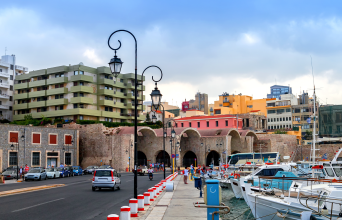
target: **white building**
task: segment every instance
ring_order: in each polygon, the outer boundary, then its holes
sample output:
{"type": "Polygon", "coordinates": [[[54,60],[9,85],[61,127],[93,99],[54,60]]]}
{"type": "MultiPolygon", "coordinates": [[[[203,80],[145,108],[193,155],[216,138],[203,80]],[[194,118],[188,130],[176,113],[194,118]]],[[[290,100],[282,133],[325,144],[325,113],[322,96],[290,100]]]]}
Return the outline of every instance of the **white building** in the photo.
{"type": "Polygon", "coordinates": [[[28,72],[28,68],[21,66],[16,65],[16,59],[15,55],[6,55],[1,57],[0,62],[0,119],[6,119],[12,121],[13,111],[13,106],[14,84],[14,80],[16,75],[28,72]]]}
{"type": "Polygon", "coordinates": [[[266,103],[267,115],[267,125],[269,130],[278,129],[289,129],[293,128],[292,121],[292,113],[291,106],[296,105],[298,101],[294,94],[284,94],[279,96],[281,97],[279,98],[273,98],[267,99],[266,103]]]}

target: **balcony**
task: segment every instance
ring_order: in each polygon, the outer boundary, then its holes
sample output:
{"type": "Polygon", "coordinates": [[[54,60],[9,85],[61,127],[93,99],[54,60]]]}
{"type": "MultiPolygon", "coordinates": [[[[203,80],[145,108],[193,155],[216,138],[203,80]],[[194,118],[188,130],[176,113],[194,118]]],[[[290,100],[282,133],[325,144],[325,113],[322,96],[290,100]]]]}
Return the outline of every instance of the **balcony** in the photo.
{"type": "Polygon", "coordinates": [[[0,105],[0,109],[3,109],[8,110],[9,108],[9,106],[7,105],[0,105]]]}
{"type": "Polygon", "coordinates": [[[115,95],[116,91],[105,89],[99,89],[98,92],[99,95],[111,96],[112,97],[118,97],[116,96],[115,95]]]}
{"type": "Polygon", "coordinates": [[[61,73],[68,72],[68,67],[66,66],[57,66],[59,67],[48,68],[47,70],[47,74],[61,73]]]}
{"type": "Polygon", "coordinates": [[[0,87],[3,88],[9,88],[10,86],[8,82],[0,82],[0,87]]]}
{"type": "Polygon", "coordinates": [[[102,111],[101,112],[101,116],[104,117],[116,118],[120,118],[120,113],[116,112],[102,111]]]}
{"type": "Polygon", "coordinates": [[[26,109],[28,108],[28,103],[25,103],[21,104],[14,104],[13,106],[13,110],[17,110],[26,109]]]}
{"type": "Polygon", "coordinates": [[[53,99],[51,100],[47,100],[46,102],[46,106],[50,106],[63,105],[67,105],[68,103],[68,99],[53,99]]]}
{"type": "Polygon", "coordinates": [[[57,77],[59,78],[54,78],[48,79],[46,80],[46,84],[49,85],[57,84],[66,83],[68,82],[68,78],[66,77],[57,77]]]}
{"type": "Polygon", "coordinates": [[[107,85],[114,86],[114,81],[109,79],[99,79],[99,82],[97,83],[107,85]]]}
{"type": "Polygon", "coordinates": [[[92,98],[84,97],[75,97],[70,99],[70,103],[74,103],[72,104],[78,103],[93,104],[93,100],[92,98]]]}
{"type": "Polygon", "coordinates": [[[31,75],[29,74],[20,74],[22,75],[17,75],[15,76],[15,80],[26,80],[31,78],[31,75]]]}
{"type": "Polygon", "coordinates": [[[29,86],[27,87],[31,88],[34,87],[45,86],[46,84],[46,80],[36,80],[38,81],[29,82],[29,86]]]}
{"type": "Polygon", "coordinates": [[[88,82],[92,83],[93,82],[93,78],[92,76],[82,75],[73,75],[72,77],[71,75],[70,81],[81,81],[88,82]]]}
{"type": "Polygon", "coordinates": [[[115,102],[114,105],[114,107],[119,108],[125,108],[123,109],[127,108],[125,103],[117,102],[115,102]]]}
{"type": "Polygon", "coordinates": [[[29,94],[29,98],[33,98],[38,97],[46,96],[46,90],[42,90],[42,91],[31,92],[27,94],[29,94]]]}
{"type": "MultiPolygon", "coordinates": [[[[135,74],[133,73],[130,73],[126,74],[121,74],[117,77],[119,77],[123,79],[135,79],[135,74]]],[[[142,80],[142,77],[142,75],[137,75],[137,80],[140,81],[142,80]]],[[[144,81],[145,80],[145,76],[144,78],[143,76],[144,80],[143,78],[144,81]]]]}
{"type": "Polygon", "coordinates": [[[115,102],[110,100],[99,100],[98,104],[101,105],[107,106],[116,107],[115,104],[115,102]]]}
{"type": "Polygon", "coordinates": [[[28,94],[30,93],[22,93],[20,94],[15,94],[14,97],[15,100],[22,99],[27,99],[28,98],[28,94]]]}
{"type": "Polygon", "coordinates": [[[6,77],[6,78],[10,77],[10,74],[9,73],[1,72],[0,73],[0,77],[6,77]]]}
{"type": "Polygon", "coordinates": [[[5,94],[0,94],[0,99],[9,99],[9,95],[5,94]]]}
{"type": "Polygon", "coordinates": [[[56,89],[51,89],[46,91],[46,95],[49,96],[53,95],[62,94],[68,93],[68,88],[58,88],[56,89]]]}
{"type": "Polygon", "coordinates": [[[14,87],[15,90],[21,89],[25,89],[28,88],[28,84],[26,81],[25,83],[15,84],[14,87]]]}
{"type": "Polygon", "coordinates": [[[28,108],[36,108],[45,107],[46,105],[46,101],[35,101],[37,102],[32,102],[28,104],[28,108]]]}
{"type": "Polygon", "coordinates": [[[70,92],[74,93],[75,92],[81,92],[90,93],[94,93],[94,89],[92,87],[84,86],[73,86],[72,88],[71,86],[70,92]]]}
{"type": "Polygon", "coordinates": [[[41,69],[43,70],[32,71],[28,74],[26,75],[30,75],[31,79],[33,77],[39,76],[46,75],[46,70],[45,69],[41,69]]]}
{"type": "MultiPolygon", "coordinates": [[[[60,117],[64,116],[81,115],[85,115],[101,117],[101,111],[97,110],[85,109],[78,108],[76,109],[70,109],[51,111],[41,112],[33,113],[31,114],[34,119],[42,118],[42,116],[47,117],[60,117]]],[[[24,120],[24,117],[29,114],[22,114],[18,115],[13,115],[13,120],[16,121],[20,120],[24,120]]]]}

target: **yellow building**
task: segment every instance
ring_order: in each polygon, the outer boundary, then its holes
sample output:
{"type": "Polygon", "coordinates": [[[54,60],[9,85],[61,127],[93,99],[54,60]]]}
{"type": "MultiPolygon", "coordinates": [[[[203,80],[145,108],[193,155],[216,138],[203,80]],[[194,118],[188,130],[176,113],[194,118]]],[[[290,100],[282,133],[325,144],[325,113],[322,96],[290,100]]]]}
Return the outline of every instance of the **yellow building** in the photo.
{"type": "Polygon", "coordinates": [[[219,96],[219,100],[214,102],[214,106],[210,113],[213,113],[214,115],[227,114],[243,114],[247,113],[254,112],[258,110],[266,116],[267,116],[266,103],[266,99],[257,99],[253,100],[253,97],[245,95],[240,94],[236,95],[230,95],[227,93],[223,93],[223,94],[219,96]]]}

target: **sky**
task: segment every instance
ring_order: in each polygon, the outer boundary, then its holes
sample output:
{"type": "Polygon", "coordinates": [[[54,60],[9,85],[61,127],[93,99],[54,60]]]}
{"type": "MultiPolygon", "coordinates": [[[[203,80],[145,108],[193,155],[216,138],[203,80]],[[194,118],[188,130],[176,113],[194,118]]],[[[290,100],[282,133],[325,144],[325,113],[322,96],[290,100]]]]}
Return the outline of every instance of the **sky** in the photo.
{"type": "MultiPolygon", "coordinates": [[[[180,106],[182,101],[194,99],[196,92],[207,93],[209,97],[209,104],[214,103],[222,93],[250,95],[255,99],[266,98],[272,85],[291,85],[294,95],[298,95],[305,91],[312,95],[314,85],[320,104],[342,104],[342,91],[339,90],[342,84],[342,1],[320,1],[314,0],[291,1],[262,0],[256,1],[242,1],[219,0],[214,1],[190,0],[175,0],[171,1],[145,0],[57,1],[2,1],[0,12],[0,54],[12,54],[16,55],[18,65],[28,67],[30,71],[64,65],[83,63],[92,67],[106,66],[114,54],[107,44],[109,35],[116,30],[125,29],[133,33],[137,39],[138,51],[138,71],[139,75],[148,65],[157,65],[163,70],[163,78],[157,85],[163,95],[163,101],[180,106]],[[311,58],[313,66],[312,76],[311,58]]],[[[123,44],[116,54],[124,61],[122,73],[134,73],[134,40],[128,33],[121,33],[114,34],[110,42],[113,47],[118,47],[118,39],[123,44]]],[[[156,68],[151,68],[145,72],[146,102],[150,99],[149,95],[154,87],[152,76],[159,78],[160,74],[156,68]]]]}

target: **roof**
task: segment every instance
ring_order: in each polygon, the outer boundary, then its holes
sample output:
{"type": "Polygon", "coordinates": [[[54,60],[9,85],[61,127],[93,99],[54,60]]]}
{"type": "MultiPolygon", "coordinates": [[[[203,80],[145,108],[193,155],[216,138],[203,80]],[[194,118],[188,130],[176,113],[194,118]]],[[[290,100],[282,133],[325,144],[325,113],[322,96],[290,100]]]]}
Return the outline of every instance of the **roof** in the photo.
{"type": "Polygon", "coordinates": [[[174,120],[187,120],[202,119],[209,119],[224,118],[230,117],[231,118],[235,118],[235,116],[234,115],[230,115],[226,114],[228,115],[223,115],[207,116],[195,116],[185,117],[177,119],[174,120]]]}
{"type": "Polygon", "coordinates": [[[252,112],[257,112],[261,110],[251,110],[253,111],[249,111],[252,112]]]}
{"type": "Polygon", "coordinates": [[[155,112],[159,114],[162,114],[162,112],[158,110],[156,111],[149,111],[151,112],[155,112]]]}

